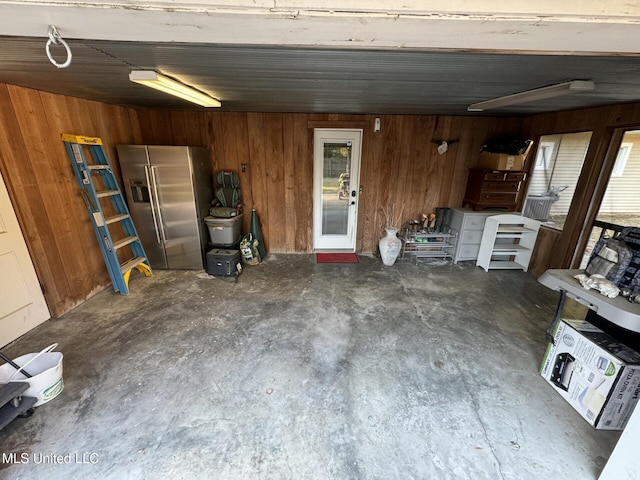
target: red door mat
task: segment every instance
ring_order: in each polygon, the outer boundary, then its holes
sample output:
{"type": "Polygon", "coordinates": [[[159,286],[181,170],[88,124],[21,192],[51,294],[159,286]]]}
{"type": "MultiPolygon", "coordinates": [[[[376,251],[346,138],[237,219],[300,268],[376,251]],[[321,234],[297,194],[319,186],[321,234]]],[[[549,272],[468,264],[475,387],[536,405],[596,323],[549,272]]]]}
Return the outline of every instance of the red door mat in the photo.
{"type": "Polygon", "coordinates": [[[358,263],[358,259],[355,253],[316,253],[317,263],[358,263]]]}

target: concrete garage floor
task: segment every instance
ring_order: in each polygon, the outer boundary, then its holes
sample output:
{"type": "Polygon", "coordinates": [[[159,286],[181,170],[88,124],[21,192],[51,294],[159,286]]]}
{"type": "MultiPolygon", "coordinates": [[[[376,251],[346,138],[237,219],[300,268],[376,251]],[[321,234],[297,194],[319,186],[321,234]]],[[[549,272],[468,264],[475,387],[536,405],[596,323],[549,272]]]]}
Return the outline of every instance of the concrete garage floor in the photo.
{"type": "Polygon", "coordinates": [[[313,255],[271,255],[261,266],[247,267],[236,284],[191,271],[156,271],[154,277],[132,276],[130,296],[120,296],[107,289],[59,319],[47,322],[3,349],[13,357],[57,343],[64,356],[65,389],[59,397],[37,409],[32,418],[15,420],[0,433],[1,452],[24,454],[25,464],[1,464],[0,478],[23,479],[410,479],[596,479],[620,434],[593,430],[537,373],[545,347],[544,332],[554,313],[558,295],[538,284],[532,275],[516,271],[485,271],[470,264],[456,266],[402,263],[385,268],[377,258],[362,256],[359,264],[316,264],[313,255]]]}

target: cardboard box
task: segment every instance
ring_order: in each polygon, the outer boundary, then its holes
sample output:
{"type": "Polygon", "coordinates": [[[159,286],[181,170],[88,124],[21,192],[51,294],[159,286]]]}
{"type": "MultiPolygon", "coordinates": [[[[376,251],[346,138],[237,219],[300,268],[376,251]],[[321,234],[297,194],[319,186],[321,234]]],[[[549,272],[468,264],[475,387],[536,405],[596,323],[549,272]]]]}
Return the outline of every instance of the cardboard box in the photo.
{"type": "Polygon", "coordinates": [[[512,155],[500,153],[481,152],[478,167],[483,168],[497,170],[523,170],[525,164],[526,154],[516,155],[512,155]]]}
{"type": "Polygon", "coordinates": [[[640,394],[640,354],[626,346],[596,327],[583,320],[562,320],[558,324],[554,332],[555,344],[549,344],[543,359],[540,370],[542,376],[586,421],[597,429],[608,430],[622,430],[634,409],[640,394]]]}

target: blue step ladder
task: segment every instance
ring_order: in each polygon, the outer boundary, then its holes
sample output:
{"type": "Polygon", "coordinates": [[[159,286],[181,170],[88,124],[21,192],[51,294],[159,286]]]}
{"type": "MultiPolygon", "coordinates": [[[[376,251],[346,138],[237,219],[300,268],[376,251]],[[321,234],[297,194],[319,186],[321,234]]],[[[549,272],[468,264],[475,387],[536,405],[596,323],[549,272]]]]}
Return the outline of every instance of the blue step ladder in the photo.
{"type": "Polygon", "coordinates": [[[129,293],[128,284],[131,271],[135,268],[148,277],[152,272],[150,265],[104,150],[101,138],[69,134],[63,134],[62,137],[84,200],[115,291],[125,294],[129,293]],[[117,239],[113,241],[111,229],[117,239]],[[128,258],[122,264],[120,258],[128,258]],[[86,162],[89,157],[93,162],[86,162]],[[108,212],[106,216],[103,210],[108,212]],[[121,228],[115,226],[120,224],[121,228]],[[84,154],[88,151],[89,155],[84,154]]]}

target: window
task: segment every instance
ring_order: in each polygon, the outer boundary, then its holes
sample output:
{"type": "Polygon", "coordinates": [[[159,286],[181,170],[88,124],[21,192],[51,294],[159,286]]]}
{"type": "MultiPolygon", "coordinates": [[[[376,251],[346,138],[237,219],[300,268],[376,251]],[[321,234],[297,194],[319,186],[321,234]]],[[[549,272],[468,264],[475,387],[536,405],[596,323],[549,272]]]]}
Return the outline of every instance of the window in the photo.
{"type": "Polygon", "coordinates": [[[544,222],[556,229],[562,229],[566,220],[591,137],[591,132],[580,132],[578,133],[548,135],[541,137],[533,170],[531,173],[524,211],[524,215],[544,222]]]}
{"type": "Polygon", "coordinates": [[[611,176],[614,177],[622,177],[623,173],[631,152],[632,143],[622,143],[618,152],[611,176]]]}
{"type": "Polygon", "coordinates": [[[555,144],[552,142],[541,142],[540,147],[538,148],[535,167],[536,170],[548,170],[550,166],[553,150],[555,144]]]}
{"type": "MultiPolygon", "coordinates": [[[[621,228],[625,226],[632,227],[640,227],[640,193],[637,188],[640,181],[640,130],[626,130],[623,136],[610,177],[596,216],[596,221],[616,225],[621,228]]],[[[587,264],[593,248],[602,233],[612,234],[614,230],[605,228],[601,225],[593,225],[585,248],[580,268],[584,268],[587,264]]]]}

